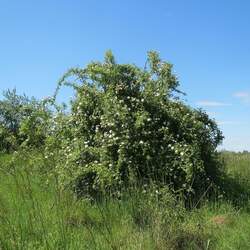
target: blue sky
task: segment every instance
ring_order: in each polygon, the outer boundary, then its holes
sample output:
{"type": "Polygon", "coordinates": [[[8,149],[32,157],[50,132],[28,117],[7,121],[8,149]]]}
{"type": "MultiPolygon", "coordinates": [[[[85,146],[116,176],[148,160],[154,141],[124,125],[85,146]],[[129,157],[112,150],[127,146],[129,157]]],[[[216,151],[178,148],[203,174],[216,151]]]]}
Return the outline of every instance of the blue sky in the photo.
{"type": "MultiPolygon", "coordinates": [[[[107,49],[112,49],[118,61],[122,63],[135,63],[142,66],[145,62],[146,52],[151,49],[159,51],[162,57],[174,64],[174,69],[180,80],[181,85],[180,89],[187,93],[186,101],[194,107],[201,107],[217,120],[226,138],[222,147],[231,150],[250,150],[250,59],[249,55],[250,47],[250,1],[244,0],[239,1],[221,0],[200,1],[190,0],[154,0],[132,0],[122,1],[108,0],[104,1],[86,0],[45,0],[41,1],[21,0],[0,0],[0,90],[16,87],[19,93],[24,93],[40,98],[51,95],[55,89],[58,79],[69,67],[86,65],[90,60],[101,60],[107,49]]],[[[64,101],[71,94],[69,90],[64,90],[59,98],[64,101]]]]}

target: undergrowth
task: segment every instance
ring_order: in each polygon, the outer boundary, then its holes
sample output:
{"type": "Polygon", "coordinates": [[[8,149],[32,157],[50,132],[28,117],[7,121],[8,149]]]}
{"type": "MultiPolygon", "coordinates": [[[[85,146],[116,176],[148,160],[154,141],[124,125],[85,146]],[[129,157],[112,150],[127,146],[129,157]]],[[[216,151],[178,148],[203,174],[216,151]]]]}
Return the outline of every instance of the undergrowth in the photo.
{"type": "MultiPolygon", "coordinates": [[[[242,197],[238,196],[238,206],[234,205],[226,195],[210,201],[202,197],[199,206],[190,209],[186,209],[182,200],[175,197],[166,189],[159,191],[156,187],[152,186],[145,188],[130,189],[118,199],[108,196],[96,202],[90,199],[79,199],[73,194],[58,187],[56,176],[51,176],[50,182],[45,184],[46,175],[40,171],[44,163],[38,153],[31,153],[30,159],[25,159],[11,155],[0,155],[0,162],[0,249],[116,249],[226,249],[250,249],[250,234],[249,197],[241,202],[242,197]]],[[[249,178],[249,155],[240,155],[224,154],[227,165],[228,176],[237,181],[237,185],[243,185],[242,189],[246,188],[249,183],[247,174],[249,178]]]]}

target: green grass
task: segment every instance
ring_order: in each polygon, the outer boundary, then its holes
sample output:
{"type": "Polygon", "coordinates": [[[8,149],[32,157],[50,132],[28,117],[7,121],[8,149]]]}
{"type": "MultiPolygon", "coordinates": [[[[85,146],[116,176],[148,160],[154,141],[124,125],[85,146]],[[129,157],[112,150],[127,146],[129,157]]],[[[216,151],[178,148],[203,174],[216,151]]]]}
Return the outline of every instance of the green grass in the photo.
{"type": "Polygon", "coordinates": [[[93,202],[89,200],[78,200],[70,192],[59,190],[55,179],[47,184],[45,175],[41,171],[42,164],[38,157],[34,156],[32,161],[19,159],[11,160],[12,156],[0,155],[0,249],[88,249],[146,249],[184,249],[250,249],[250,219],[248,190],[250,177],[250,154],[240,154],[224,153],[228,176],[233,180],[232,184],[245,193],[238,197],[239,201],[237,206],[232,205],[230,199],[222,199],[212,202],[203,200],[201,207],[188,211],[167,192],[161,203],[153,191],[143,194],[136,192],[127,193],[118,202],[107,198],[100,202],[93,202]]]}

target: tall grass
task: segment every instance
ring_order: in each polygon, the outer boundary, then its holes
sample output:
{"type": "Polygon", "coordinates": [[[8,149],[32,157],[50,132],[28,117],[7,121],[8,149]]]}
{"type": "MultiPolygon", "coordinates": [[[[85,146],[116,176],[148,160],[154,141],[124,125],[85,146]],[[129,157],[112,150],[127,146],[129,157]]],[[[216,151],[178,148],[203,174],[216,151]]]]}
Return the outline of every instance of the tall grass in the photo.
{"type": "Polygon", "coordinates": [[[244,152],[246,153],[224,152],[223,151],[222,156],[226,170],[225,187],[226,195],[227,199],[233,203],[239,208],[250,211],[250,201],[249,203],[250,197],[250,153],[244,152]]]}
{"type": "MultiPolygon", "coordinates": [[[[113,200],[107,197],[97,203],[87,199],[77,199],[71,192],[60,190],[55,177],[46,185],[44,173],[40,171],[43,166],[38,156],[34,154],[31,161],[17,158],[13,160],[11,155],[0,155],[0,249],[83,249],[184,249],[250,249],[250,216],[246,196],[240,206],[234,206],[229,199],[226,200],[222,197],[214,202],[202,200],[202,207],[186,210],[181,202],[176,200],[168,191],[159,195],[153,187],[145,193],[134,190],[123,195],[120,200],[113,200]]],[[[228,174],[232,180],[237,180],[238,185],[249,185],[250,169],[250,156],[246,154],[226,154],[224,155],[228,174]]]]}

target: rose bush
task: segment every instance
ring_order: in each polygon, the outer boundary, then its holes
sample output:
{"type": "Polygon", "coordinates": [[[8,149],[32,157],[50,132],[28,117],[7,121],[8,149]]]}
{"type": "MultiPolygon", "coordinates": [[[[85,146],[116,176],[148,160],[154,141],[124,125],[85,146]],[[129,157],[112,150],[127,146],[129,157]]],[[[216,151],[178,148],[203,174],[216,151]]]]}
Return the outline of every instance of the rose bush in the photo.
{"type": "Polygon", "coordinates": [[[223,137],[215,122],[209,118],[205,112],[191,108],[177,97],[179,84],[177,78],[172,72],[172,65],[162,60],[156,52],[149,52],[146,65],[144,69],[128,64],[117,64],[111,52],[107,52],[104,62],[92,62],[84,68],[75,68],[68,71],[59,82],[58,91],[62,85],[71,85],[75,90],[75,97],[72,101],[71,112],[63,116],[59,114],[53,121],[54,132],[47,138],[47,157],[51,156],[51,148],[57,148],[56,172],[58,173],[60,183],[64,186],[71,186],[78,194],[89,194],[93,195],[103,191],[112,193],[131,184],[146,184],[153,183],[160,186],[168,185],[174,192],[181,192],[187,196],[204,192],[211,183],[215,183],[221,172],[218,160],[216,148],[221,142],[223,137]]]}

